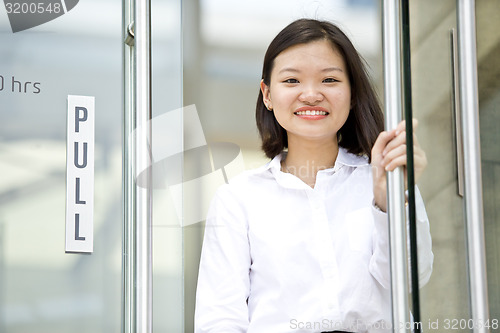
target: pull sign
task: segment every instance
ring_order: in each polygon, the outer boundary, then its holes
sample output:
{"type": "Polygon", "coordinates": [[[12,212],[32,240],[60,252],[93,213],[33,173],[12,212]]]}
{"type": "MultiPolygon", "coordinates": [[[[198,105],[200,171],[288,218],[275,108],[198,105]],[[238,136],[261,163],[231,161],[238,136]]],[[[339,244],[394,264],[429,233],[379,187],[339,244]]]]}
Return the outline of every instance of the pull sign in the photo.
{"type": "Polygon", "coordinates": [[[66,237],[65,248],[66,252],[93,253],[93,223],[94,201],[94,130],[95,102],[94,97],[84,96],[76,96],[68,95],[68,102],[67,127],[67,173],[66,185],[67,189],[66,194],[66,237]]]}

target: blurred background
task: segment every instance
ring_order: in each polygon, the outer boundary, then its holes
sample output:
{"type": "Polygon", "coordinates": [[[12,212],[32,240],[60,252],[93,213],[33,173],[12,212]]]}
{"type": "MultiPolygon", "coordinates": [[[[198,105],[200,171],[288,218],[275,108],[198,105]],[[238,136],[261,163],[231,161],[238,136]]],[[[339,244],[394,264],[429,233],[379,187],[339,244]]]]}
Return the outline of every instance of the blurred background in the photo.
{"type": "MultiPolygon", "coordinates": [[[[15,333],[121,332],[122,202],[123,60],[122,2],[109,0],[86,0],[55,20],[22,32],[12,33],[5,8],[0,10],[0,332],[15,333]],[[64,253],[66,183],[66,95],[87,95],[96,97],[94,251],[91,255],[64,253]]],[[[265,0],[243,1],[217,0],[152,0],[153,116],[160,120],[166,113],[193,104],[207,145],[226,143],[230,160],[225,173],[229,179],[243,170],[255,168],[268,161],[261,151],[254,116],[264,53],[273,37],[292,20],[304,17],[328,20],[340,25],[366,60],[381,100],[383,96],[382,75],[381,0],[265,0]]],[[[429,214],[435,258],[433,276],[421,292],[422,320],[470,319],[463,198],[458,194],[458,178],[455,112],[453,101],[453,70],[450,32],[456,25],[456,0],[421,0],[411,2],[411,27],[413,106],[415,117],[419,119],[418,138],[427,154],[429,165],[419,184],[429,214]]],[[[204,224],[201,218],[187,220],[186,216],[203,216],[215,189],[225,181],[218,169],[206,174],[197,169],[202,163],[186,153],[181,161],[182,175],[197,173],[197,182],[185,182],[183,195],[180,200],[172,186],[158,186],[154,191],[153,215],[154,303],[154,332],[192,332],[196,281],[204,224]]],[[[500,3],[496,0],[476,0],[481,152],[490,317],[500,319],[500,226],[495,222],[500,221],[500,131],[500,59],[500,3]]],[[[191,123],[179,128],[167,124],[154,127],[153,144],[158,150],[170,140],[182,144],[189,136],[191,123]]]]}

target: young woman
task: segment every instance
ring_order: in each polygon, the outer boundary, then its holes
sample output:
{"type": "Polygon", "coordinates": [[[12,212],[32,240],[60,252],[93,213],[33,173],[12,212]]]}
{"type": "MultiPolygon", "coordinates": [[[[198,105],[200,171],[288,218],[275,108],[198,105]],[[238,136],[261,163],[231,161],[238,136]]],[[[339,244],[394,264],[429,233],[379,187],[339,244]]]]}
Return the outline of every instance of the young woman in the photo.
{"type": "MultiPolygon", "coordinates": [[[[195,321],[196,332],[236,332],[263,333],[339,331],[344,332],[391,332],[390,266],[386,190],[386,172],[406,164],[404,122],[392,131],[383,132],[383,115],[360,56],[344,33],[331,23],[302,18],[290,24],[276,36],[266,52],[256,112],[257,125],[262,139],[262,148],[271,161],[261,168],[243,173],[219,189],[212,203],[207,219],[198,282],[195,321]]],[[[433,258],[428,220],[422,200],[417,190],[417,206],[420,285],[424,285],[431,276],[433,258]]],[[[425,155],[415,139],[415,174],[418,179],[426,165],[425,155]]]]}

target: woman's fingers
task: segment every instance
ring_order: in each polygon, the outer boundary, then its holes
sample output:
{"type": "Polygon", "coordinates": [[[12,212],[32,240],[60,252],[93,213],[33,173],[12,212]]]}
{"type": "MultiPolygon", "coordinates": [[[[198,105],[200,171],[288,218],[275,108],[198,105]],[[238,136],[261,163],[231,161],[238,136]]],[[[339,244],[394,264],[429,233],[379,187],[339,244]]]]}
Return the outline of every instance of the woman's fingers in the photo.
{"type": "Polygon", "coordinates": [[[414,160],[415,168],[415,182],[417,182],[420,177],[425,169],[427,165],[427,159],[424,149],[423,151],[420,147],[416,147],[414,156],[415,156],[414,160]]]}
{"type": "MultiPolygon", "coordinates": [[[[394,140],[390,141],[385,148],[383,152],[384,157],[388,152],[389,152],[395,148],[396,148],[403,144],[406,144],[406,132],[405,121],[401,121],[398,125],[394,131],[395,131],[395,136],[394,140]]],[[[418,125],[418,121],[415,119],[413,119],[413,128],[415,131],[418,125]]],[[[413,138],[414,144],[418,145],[418,141],[416,137],[415,133],[413,133],[413,138]]]]}
{"type": "Polygon", "coordinates": [[[417,137],[415,133],[413,133],[413,143],[415,147],[420,147],[420,145],[417,137]]]}
{"type": "Polygon", "coordinates": [[[382,166],[384,167],[386,171],[392,171],[397,167],[406,165],[406,144],[401,144],[388,152],[384,157],[381,163],[382,166]],[[401,165],[401,156],[403,158],[403,162],[401,165]]]}
{"type": "MultiPolygon", "coordinates": [[[[390,131],[385,131],[380,133],[372,149],[371,162],[373,169],[373,183],[374,199],[377,206],[386,212],[386,171],[392,171],[401,166],[405,167],[407,163],[406,144],[406,134],[405,123],[403,120],[396,128],[390,131]]],[[[413,136],[415,174],[415,182],[420,177],[427,164],[425,153],[420,147],[417,137],[414,133],[413,136]]],[[[417,128],[418,124],[417,120],[413,118],[413,130],[417,128]]]]}
{"type": "MultiPolygon", "coordinates": [[[[384,167],[386,171],[392,171],[396,168],[400,166],[406,166],[406,162],[407,144],[401,144],[388,152],[383,158],[380,164],[384,167]],[[403,156],[403,159],[399,158],[403,156]]],[[[416,168],[426,165],[426,160],[425,153],[418,145],[414,145],[414,162],[416,168]]]]}
{"type": "Polygon", "coordinates": [[[392,171],[396,169],[397,167],[406,166],[407,159],[406,158],[406,153],[401,155],[400,155],[391,160],[385,167],[385,170],[388,171],[392,171]]]}
{"type": "Polygon", "coordinates": [[[383,156],[385,157],[388,153],[402,145],[406,143],[406,132],[403,131],[398,134],[389,142],[387,144],[383,151],[383,156]]]}
{"type": "MultiPolygon", "coordinates": [[[[403,120],[396,126],[396,130],[397,134],[406,130],[406,122],[407,121],[403,120]]],[[[418,125],[418,121],[415,117],[414,119],[413,117],[412,122],[414,132],[417,129],[418,125]]]]}
{"type": "Polygon", "coordinates": [[[381,160],[383,152],[387,145],[394,137],[394,135],[395,131],[384,131],[379,134],[379,135],[372,149],[372,159],[381,160]]]}
{"type": "MultiPolygon", "coordinates": [[[[405,121],[401,121],[396,128],[390,131],[385,131],[380,133],[372,149],[372,165],[376,167],[381,167],[387,171],[391,171],[400,166],[405,166],[407,162],[401,163],[403,159],[406,161],[406,140],[405,121]]],[[[421,149],[416,135],[413,133],[414,157],[419,159],[422,152],[425,160],[425,154],[421,149]]],[[[415,130],[418,125],[418,121],[413,118],[413,126],[415,130]]]]}
{"type": "MultiPolygon", "coordinates": [[[[402,166],[398,163],[392,162],[396,158],[406,154],[406,140],[405,121],[401,121],[398,125],[394,131],[395,137],[387,143],[382,153],[383,157],[382,164],[388,172],[394,170],[398,166],[402,166]]],[[[419,143],[417,137],[414,132],[413,137],[413,142],[415,154],[417,154],[417,150],[420,149],[419,143]]],[[[413,127],[415,130],[418,125],[418,121],[415,119],[413,119],[413,127]]]]}

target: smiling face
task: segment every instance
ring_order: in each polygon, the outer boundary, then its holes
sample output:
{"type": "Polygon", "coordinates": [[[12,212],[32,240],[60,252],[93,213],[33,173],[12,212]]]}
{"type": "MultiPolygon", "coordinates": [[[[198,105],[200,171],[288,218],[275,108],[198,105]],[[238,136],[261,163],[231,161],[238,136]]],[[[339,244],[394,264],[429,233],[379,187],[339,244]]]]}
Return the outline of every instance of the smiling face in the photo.
{"type": "Polygon", "coordinates": [[[269,87],[261,81],[261,87],[265,104],[272,109],[279,124],[287,131],[289,144],[296,139],[321,140],[336,140],[337,133],[344,124],[349,114],[351,106],[351,91],[348,72],[343,57],[335,50],[330,42],[325,40],[319,40],[308,43],[295,45],[283,51],[275,58],[269,87]]]}

